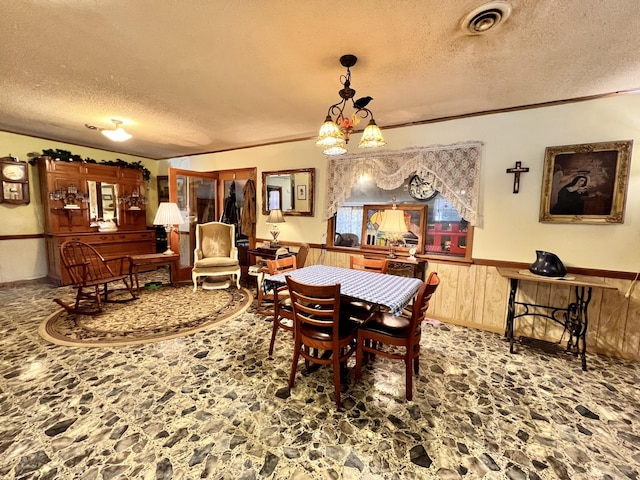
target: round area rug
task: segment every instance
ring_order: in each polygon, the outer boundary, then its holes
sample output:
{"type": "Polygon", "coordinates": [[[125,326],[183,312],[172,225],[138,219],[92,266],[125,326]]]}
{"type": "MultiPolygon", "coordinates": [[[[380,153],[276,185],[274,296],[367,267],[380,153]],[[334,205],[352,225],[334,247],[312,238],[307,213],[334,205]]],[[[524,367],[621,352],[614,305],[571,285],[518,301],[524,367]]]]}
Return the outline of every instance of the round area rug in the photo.
{"type": "MultiPolygon", "coordinates": [[[[39,335],[46,340],[58,345],[92,347],[115,346],[155,342],[187,335],[207,329],[221,322],[238,316],[248,309],[253,299],[251,292],[245,289],[210,290],[204,291],[199,287],[195,293],[190,286],[171,287],[167,286],[157,290],[143,291],[138,299],[122,303],[106,303],[102,313],[95,315],[78,315],[70,314],[63,309],[58,310],[42,322],[38,330],[39,335]]],[[[132,298],[127,290],[110,292],[109,299],[132,298]]]]}

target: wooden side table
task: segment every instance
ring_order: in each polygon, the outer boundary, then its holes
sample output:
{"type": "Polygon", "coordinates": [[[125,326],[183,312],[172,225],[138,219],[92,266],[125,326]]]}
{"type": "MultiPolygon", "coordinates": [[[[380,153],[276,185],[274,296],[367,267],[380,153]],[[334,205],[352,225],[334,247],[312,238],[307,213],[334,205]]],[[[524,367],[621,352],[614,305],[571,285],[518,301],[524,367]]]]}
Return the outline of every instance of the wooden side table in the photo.
{"type": "Polygon", "coordinates": [[[421,258],[417,258],[414,260],[410,260],[406,257],[398,257],[394,259],[387,259],[387,274],[400,276],[417,278],[423,281],[425,280],[425,271],[428,264],[428,260],[421,258]]]}
{"type": "Polygon", "coordinates": [[[138,296],[140,293],[138,277],[140,267],[169,265],[170,269],[170,282],[174,287],[178,287],[177,280],[177,275],[179,264],[180,254],[174,254],[168,255],[160,253],[154,254],[129,255],[130,265],[129,276],[133,286],[133,279],[135,276],[135,282],[138,296]]]}

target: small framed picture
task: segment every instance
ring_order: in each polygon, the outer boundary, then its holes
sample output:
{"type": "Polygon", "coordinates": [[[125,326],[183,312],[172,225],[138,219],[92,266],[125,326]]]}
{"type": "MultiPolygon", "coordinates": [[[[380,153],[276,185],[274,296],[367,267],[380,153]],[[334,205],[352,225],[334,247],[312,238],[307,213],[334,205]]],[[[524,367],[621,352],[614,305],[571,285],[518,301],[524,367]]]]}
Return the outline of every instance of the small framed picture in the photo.
{"type": "Polygon", "coordinates": [[[169,202],[169,191],[168,176],[157,176],[158,201],[159,203],[164,202],[169,202]]]}
{"type": "Polygon", "coordinates": [[[298,185],[296,190],[297,192],[297,200],[306,200],[307,198],[307,186],[305,185],[298,185]]]}
{"type": "Polygon", "coordinates": [[[628,140],[550,147],[546,147],[539,222],[558,223],[614,224],[624,222],[624,214],[626,194],[629,178],[629,174],[632,140],[628,140]]]}

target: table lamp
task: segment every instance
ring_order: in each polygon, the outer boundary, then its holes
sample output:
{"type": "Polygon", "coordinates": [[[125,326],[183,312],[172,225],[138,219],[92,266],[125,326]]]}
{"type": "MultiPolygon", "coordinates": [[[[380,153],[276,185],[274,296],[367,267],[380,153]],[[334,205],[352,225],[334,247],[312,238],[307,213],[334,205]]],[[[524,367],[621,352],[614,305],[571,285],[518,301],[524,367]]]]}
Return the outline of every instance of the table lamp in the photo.
{"type": "Polygon", "coordinates": [[[272,225],[270,232],[273,237],[273,241],[271,243],[271,247],[277,247],[278,245],[277,238],[280,233],[278,226],[279,223],[284,223],[285,221],[281,209],[271,209],[267,219],[267,223],[272,225]]]}
{"type": "Polygon", "coordinates": [[[164,225],[167,235],[167,250],[163,253],[166,255],[170,255],[174,254],[170,247],[170,235],[173,230],[175,225],[183,224],[184,220],[176,203],[168,202],[161,202],[153,222],[154,225],[164,225]]]}
{"type": "Polygon", "coordinates": [[[381,223],[378,228],[378,232],[384,232],[390,248],[387,258],[397,258],[395,252],[395,248],[402,234],[408,231],[405,220],[403,211],[397,209],[394,196],[392,209],[384,211],[384,215],[381,223]]]}

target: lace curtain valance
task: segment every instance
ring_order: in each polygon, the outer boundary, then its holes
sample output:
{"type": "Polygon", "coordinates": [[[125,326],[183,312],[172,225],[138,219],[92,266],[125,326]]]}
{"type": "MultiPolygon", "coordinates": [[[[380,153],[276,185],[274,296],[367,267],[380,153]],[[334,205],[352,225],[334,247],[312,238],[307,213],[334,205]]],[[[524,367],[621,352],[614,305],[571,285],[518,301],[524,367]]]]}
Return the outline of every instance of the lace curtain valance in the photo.
{"type": "Polygon", "coordinates": [[[328,192],[325,219],[329,219],[336,213],[339,206],[350,196],[352,188],[364,173],[373,179],[380,188],[387,190],[398,188],[414,172],[431,184],[472,226],[478,224],[479,185],[481,142],[467,142],[448,145],[440,145],[425,147],[414,147],[396,151],[384,151],[345,155],[338,158],[330,158],[328,166],[328,192]]]}

